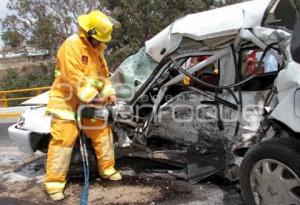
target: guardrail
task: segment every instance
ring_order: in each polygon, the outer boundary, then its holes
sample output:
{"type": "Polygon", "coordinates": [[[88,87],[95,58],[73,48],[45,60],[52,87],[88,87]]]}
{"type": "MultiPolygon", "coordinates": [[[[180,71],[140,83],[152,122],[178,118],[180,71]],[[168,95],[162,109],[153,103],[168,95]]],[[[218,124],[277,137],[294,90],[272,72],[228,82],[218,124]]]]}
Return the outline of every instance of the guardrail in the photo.
{"type": "Polygon", "coordinates": [[[8,107],[8,102],[15,101],[22,101],[30,99],[34,96],[22,97],[13,97],[9,98],[8,96],[9,94],[22,93],[31,92],[35,92],[35,96],[37,95],[41,94],[43,90],[48,90],[52,87],[46,86],[48,87],[40,87],[32,88],[22,89],[14,90],[4,91],[0,91],[0,107],[8,107]]]}

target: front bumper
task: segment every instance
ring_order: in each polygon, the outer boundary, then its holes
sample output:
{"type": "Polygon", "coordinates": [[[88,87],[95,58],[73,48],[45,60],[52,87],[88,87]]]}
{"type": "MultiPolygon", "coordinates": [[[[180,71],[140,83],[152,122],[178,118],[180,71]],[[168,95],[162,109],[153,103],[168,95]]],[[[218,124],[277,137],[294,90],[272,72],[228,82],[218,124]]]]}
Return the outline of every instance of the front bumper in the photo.
{"type": "Polygon", "coordinates": [[[31,132],[26,130],[24,130],[17,128],[17,124],[14,124],[8,128],[9,137],[18,147],[21,151],[26,153],[29,154],[33,154],[34,152],[32,148],[30,137],[31,132]]]}

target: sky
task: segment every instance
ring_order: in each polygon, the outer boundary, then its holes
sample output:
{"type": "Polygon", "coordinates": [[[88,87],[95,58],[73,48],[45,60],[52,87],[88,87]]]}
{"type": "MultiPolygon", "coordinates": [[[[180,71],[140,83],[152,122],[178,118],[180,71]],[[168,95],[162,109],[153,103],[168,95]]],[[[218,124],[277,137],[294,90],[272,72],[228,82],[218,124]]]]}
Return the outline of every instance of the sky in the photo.
{"type": "MultiPolygon", "coordinates": [[[[9,0],[0,0],[0,17],[1,19],[5,17],[8,13],[9,11],[6,7],[6,5],[8,1],[9,0]]],[[[3,45],[3,43],[1,39],[0,40],[0,47],[4,46],[3,45]]],[[[0,26],[1,32],[2,34],[2,29],[0,26]]]]}
{"type": "Polygon", "coordinates": [[[7,8],[6,9],[6,5],[8,1],[9,0],[0,0],[0,18],[1,18],[5,17],[8,12],[9,12],[7,8]]]}

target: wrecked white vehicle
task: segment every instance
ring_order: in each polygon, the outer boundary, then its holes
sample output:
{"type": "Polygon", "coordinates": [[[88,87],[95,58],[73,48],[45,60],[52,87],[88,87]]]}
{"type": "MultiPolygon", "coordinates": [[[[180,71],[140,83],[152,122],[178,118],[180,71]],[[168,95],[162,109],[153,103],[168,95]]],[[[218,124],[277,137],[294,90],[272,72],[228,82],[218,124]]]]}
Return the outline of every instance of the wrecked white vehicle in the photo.
{"type": "MultiPolygon", "coordinates": [[[[286,7],[285,0],[255,0],[204,12],[188,15],[176,21],[154,37],[145,43],[145,47],[141,48],[139,52],[125,60],[114,73],[111,78],[118,93],[119,102],[116,106],[107,108],[107,115],[114,120],[109,120],[113,127],[118,158],[127,158],[144,159],[158,162],[169,165],[163,169],[155,169],[151,171],[177,178],[183,178],[195,183],[211,175],[218,174],[230,180],[237,180],[238,176],[237,168],[238,164],[233,153],[238,144],[243,148],[244,142],[254,137],[259,127],[264,105],[267,97],[272,90],[274,81],[280,70],[284,69],[289,56],[288,47],[291,34],[287,28],[292,28],[296,17],[293,7],[286,7]],[[287,9],[293,9],[288,12],[283,12],[287,9]]],[[[9,128],[9,134],[11,139],[18,144],[20,148],[28,152],[39,150],[47,151],[47,147],[50,137],[50,118],[44,115],[46,99],[40,105],[25,112],[20,118],[19,122],[9,128]]],[[[76,160],[80,161],[77,144],[73,156],[73,165],[76,160]]],[[[36,104],[34,99],[28,103],[36,104]]]]}
{"type": "MultiPolygon", "coordinates": [[[[300,72],[299,65],[292,61],[290,61],[284,70],[279,73],[274,86],[273,90],[266,101],[264,115],[261,125],[254,141],[255,145],[248,150],[242,161],[240,168],[240,182],[242,193],[247,204],[255,205],[258,204],[286,204],[291,205],[300,204],[300,166],[299,162],[300,154],[300,142],[299,138],[300,128],[300,72]]],[[[300,18],[298,18],[294,31],[291,43],[291,53],[294,60],[300,64],[300,18]]]]}

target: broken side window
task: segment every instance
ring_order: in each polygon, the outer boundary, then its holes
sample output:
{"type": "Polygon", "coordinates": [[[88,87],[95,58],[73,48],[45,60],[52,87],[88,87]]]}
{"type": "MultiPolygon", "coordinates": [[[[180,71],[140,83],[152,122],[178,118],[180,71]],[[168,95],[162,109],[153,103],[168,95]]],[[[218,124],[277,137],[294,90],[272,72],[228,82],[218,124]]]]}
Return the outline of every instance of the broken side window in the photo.
{"type": "Polygon", "coordinates": [[[259,63],[264,51],[261,49],[257,48],[255,49],[251,49],[243,51],[240,56],[241,60],[240,73],[242,80],[247,78],[255,74],[257,75],[254,78],[242,85],[242,91],[257,91],[269,89],[272,85],[278,73],[280,68],[280,64],[274,55],[269,51],[265,55],[261,63],[259,63]]]}
{"type": "Polygon", "coordinates": [[[294,0],[278,0],[276,1],[274,0],[270,6],[264,22],[263,25],[268,26],[277,27],[281,27],[286,28],[290,30],[293,30],[293,28],[298,16],[294,0]]]}
{"type": "MultiPolygon", "coordinates": [[[[218,85],[219,83],[219,62],[217,61],[213,63],[208,65],[192,74],[195,77],[203,81],[212,85],[218,85]]],[[[181,66],[185,69],[187,69],[197,65],[211,56],[208,55],[200,55],[196,56],[188,57],[187,61],[181,66]]],[[[203,90],[211,90],[211,89],[204,86],[187,76],[183,77],[183,82],[185,85],[189,85],[197,88],[203,90]]]]}

